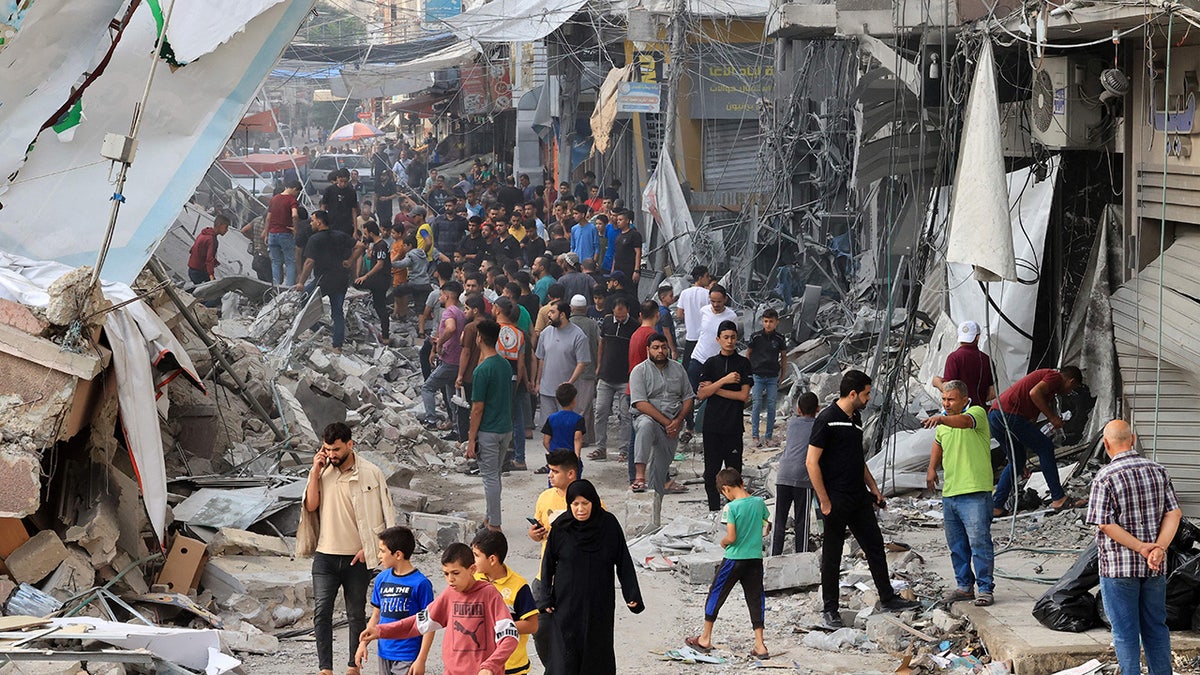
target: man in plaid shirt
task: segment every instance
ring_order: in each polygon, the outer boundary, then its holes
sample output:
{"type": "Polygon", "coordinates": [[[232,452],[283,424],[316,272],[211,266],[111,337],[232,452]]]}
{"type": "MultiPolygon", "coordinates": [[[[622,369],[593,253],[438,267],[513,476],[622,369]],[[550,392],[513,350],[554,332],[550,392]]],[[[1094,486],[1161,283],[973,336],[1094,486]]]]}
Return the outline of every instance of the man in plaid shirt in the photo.
{"type": "Polygon", "coordinates": [[[1112,420],[1104,429],[1104,444],[1111,461],[1097,473],[1093,482],[1086,521],[1099,527],[1096,538],[1099,551],[1100,586],[1105,609],[1111,622],[1115,649],[1121,673],[1140,674],[1141,650],[1143,644],[1150,675],[1172,675],[1170,637],[1166,622],[1166,595],[1165,554],[1183,516],[1173,486],[1165,467],[1139,456],[1133,448],[1134,439],[1129,425],[1124,420],[1112,420]]]}

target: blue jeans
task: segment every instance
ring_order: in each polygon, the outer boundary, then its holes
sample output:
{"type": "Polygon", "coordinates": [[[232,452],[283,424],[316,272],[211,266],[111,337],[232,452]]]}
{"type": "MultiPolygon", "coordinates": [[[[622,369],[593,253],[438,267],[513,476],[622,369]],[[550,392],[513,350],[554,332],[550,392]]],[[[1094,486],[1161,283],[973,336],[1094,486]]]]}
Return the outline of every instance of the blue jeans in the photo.
{"type": "Polygon", "coordinates": [[[775,424],[776,406],[778,391],[778,376],[772,377],[753,375],[753,383],[751,393],[752,404],[751,417],[751,427],[753,440],[759,439],[759,422],[765,398],[766,408],[766,439],[772,439],[775,424]]]}
{"type": "Polygon", "coordinates": [[[1141,652],[1143,647],[1150,675],[1172,675],[1172,663],[1169,631],[1166,625],[1166,575],[1142,578],[1120,578],[1100,577],[1100,590],[1106,613],[1111,623],[1115,650],[1121,673],[1140,673],[1141,652]]]}
{"type": "Polygon", "coordinates": [[[1038,457],[1042,472],[1046,480],[1052,500],[1060,500],[1065,494],[1061,486],[1055,459],[1053,442],[1031,421],[1017,414],[992,410],[987,414],[992,436],[998,441],[1000,449],[1010,461],[1003,471],[997,483],[994,495],[994,508],[1004,509],[1015,484],[1014,471],[1023,471],[1026,461],[1027,451],[1032,450],[1038,457]],[[1015,463],[1011,460],[1015,452],[1015,463]],[[1012,443],[1010,454],[1010,435],[1012,443]]]}
{"type": "Polygon", "coordinates": [[[285,283],[289,286],[294,285],[296,276],[295,261],[295,238],[293,233],[268,233],[268,252],[271,260],[273,284],[278,285],[285,283]]]}
{"type": "Polygon", "coordinates": [[[332,324],[332,347],[339,350],[343,345],[345,334],[345,326],[344,305],[346,293],[345,289],[335,292],[327,292],[322,289],[323,294],[329,298],[332,324]]]}
{"type": "MultiPolygon", "coordinates": [[[[436,420],[437,416],[436,405],[436,394],[441,391],[444,397],[453,397],[445,392],[452,390],[457,377],[458,365],[441,362],[431,372],[422,386],[421,393],[426,419],[432,421],[436,420]]],[[[449,420],[453,421],[456,407],[451,403],[447,413],[449,420]]]]}
{"type": "Polygon", "coordinates": [[[982,491],[943,498],[944,527],[958,589],[971,591],[978,584],[979,593],[992,593],[994,589],[993,567],[994,563],[993,543],[990,529],[992,521],[992,503],[990,493],[982,491]]]}

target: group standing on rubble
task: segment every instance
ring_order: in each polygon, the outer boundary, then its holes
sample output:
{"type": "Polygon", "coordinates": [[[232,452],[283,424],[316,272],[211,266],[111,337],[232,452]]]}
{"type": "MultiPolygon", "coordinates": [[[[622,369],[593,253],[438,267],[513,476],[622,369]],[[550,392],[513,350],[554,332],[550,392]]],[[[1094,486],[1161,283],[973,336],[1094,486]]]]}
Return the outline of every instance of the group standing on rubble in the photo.
{"type": "MultiPolygon", "coordinates": [[[[501,179],[482,162],[455,182],[428,170],[405,148],[394,163],[378,162],[373,202],[347,171],[335,171],[316,211],[308,215],[296,200],[301,184],[289,183],[272,199],[259,236],[271,259],[270,280],[329,298],[335,351],[345,340],[344,302],[351,286],[371,292],[380,343],[391,344],[397,322],[407,335],[415,315],[421,349],[423,423],[461,444],[483,481],[486,525],[472,545],[455,544],[441,558],[449,589],[435,600],[410,562],[412,533],[396,526],[379,469],[355,455],[348,427],[327,427],[306,491],[299,549],[313,555],[318,659],[321,672],[332,672],[332,598],[340,587],[346,594],[351,636],[347,673],[358,673],[370,641],[378,640],[382,673],[423,672],[432,631],[446,628],[446,673],[527,673],[526,640],[533,634],[539,657],[552,673],[615,673],[612,594],[614,569],[629,610],[645,608],[620,528],[591,483],[581,479],[585,460],[625,462],[631,491],[678,495],[689,489],[670,477],[676,445],[698,432],[703,440],[705,502],[725,527],[725,558],[705,605],[704,630],[687,645],[706,653],[717,613],[735,584],[743,585],[755,633],[752,657],[769,656],[762,635],[762,555],[771,520],[767,507],[745,490],[741,477],[746,405],[752,407],[750,442],[774,447],[779,378],[787,373],[787,345],[776,310],[765,310],[743,356],[738,349],[744,327],[725,290],[703,265],[691,269],[692,285],[677,296],[669,284],[642,293],[643,244],[633,213],[623,207],[618,182],[601,190],[590,171],[577,183],[533,185],[526,175],[501,179]],[[538,500],[527,536],[543,545],[542,569],[530,585],[503,563],[507,550],[501,515],[502,473],[530,470],[548,475],[550,486],[538,500]],[[365,618],[369,569],[381,563],[388,568],[375,583],[372,617],[365,618]],[[527,464],[526,442],[540,430],[546,461],[527,464]],[[676,344],[675,321],[685,330],[682,349],[676,344]]],[[[931,491],[941,485],[945,532],[956,582],[943,601],[996,602],[992,521],[1015,511],[1013,494],[1030,450],[1039,457],[1055,511],[1089,505],[1087,521],[1098,526],[1103,593],[1122,669],[1132,668],[1142,643],[1154,674],[1169,657],[1169,638],[1162,623],[1164,553],[1180,517],[1166,470],[1135,455],[1128,425],[1114,420],[1103,436],[1112,464],[1096,476],[1090,500],[1069,498],[1060,483],[1051,440],[1037,422],[1044,416],[1052,430],[1064,426],[1054,399],[1082,385],[1083,373],[1073,366],[1035,370],[998,394],[991,360],[979,347],[981,326],[967,320],[958,327],[959,345],[932,384],[941,394],[942,411],[923,422],[935,431],[926,480],[931,491]]],[[[899,596],[891,586],[877,514],[887,503],[864,459],[862,412],[871,398],[871,377],[852,369],[842,374],[837,400],[824,402],[808,391],[791,400],[777,479],[772,555],[782,554],[790,514],[797,552],[812,550],[810,512],[822,520],[821,581],[824,625],[833,630],[844,625],[839,605],[842,544],[848,531],[862,548],[884,611],[918,608],[920,601],[899,596]]],[[[213,229],[192,251],[193,282],[211,279],[219,230],[213,229]]]]}

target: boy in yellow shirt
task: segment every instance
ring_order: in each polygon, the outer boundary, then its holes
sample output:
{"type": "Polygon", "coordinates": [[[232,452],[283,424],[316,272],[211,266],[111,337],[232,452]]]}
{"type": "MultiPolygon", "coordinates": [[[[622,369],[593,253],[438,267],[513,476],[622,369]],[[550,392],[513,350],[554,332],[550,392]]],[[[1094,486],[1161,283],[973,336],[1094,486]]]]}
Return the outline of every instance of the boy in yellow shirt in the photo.
{"type": "Polygon", "coordinates": [[[529,672],[531,665],[527,650],[528,637],[537,631],[539,619],[537,606],[530,588],[524,578],[504,564],[508,549],[507,539],[500,530],[483,529],[478,533],[472,543],[472,550],[474,554],[477,580],[490,582],[500,593],[511,613],[519,635],[518,646],[505,663],[505,675],[524,675],[529,672]]]}

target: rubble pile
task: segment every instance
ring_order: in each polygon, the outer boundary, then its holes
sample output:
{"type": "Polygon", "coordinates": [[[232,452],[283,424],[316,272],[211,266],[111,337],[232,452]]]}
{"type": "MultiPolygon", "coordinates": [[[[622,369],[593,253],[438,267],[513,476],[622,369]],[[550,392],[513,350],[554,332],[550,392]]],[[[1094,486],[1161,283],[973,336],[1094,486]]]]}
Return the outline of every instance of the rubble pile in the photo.
{"type": "MultiPolygon", "coordinates": [[[[58,386],[45,404],[34,392],[15,391],[16,405],[4,405],[0,479],[13,486],[22,472],[34,488],[26,509],[12,508],[13,494],[0,500],[0,608],[8,618],[12,630],[49,628],[102,631],[115,626],[154,626],[165,648],[150,647],[144,663],[122,651],[124,666],[102,660],[115,643],[97,642],[94,662],[82,657],[72,672],[156,672],[156,664],[220,673],[238,665],[232,653],[275,653],[279,632],[310,623],[312,602],[310,563],[293,557],[305,482],[323,426],[337,420],[352,426],[360,454],[383,469],[397,509],[415,530],[422,550],[437,550],[450,541],[468,540],[481,519],[474,513],[445,514],[441,498],[410,489],[415,472],[466,470],[466,461],[451,443],[423,427],[414,414],[421,382],[415,325],[397,325],[392,346],[380,345],[367,295],[352,292],[347,304],[347,344],[342,354],[329,348],[327,307],[292,290],[247,296],[264,302],[258,309],[245,296],[218,322],[216,313],[181,291],[168,292],[147,272],[133,286],[185,350],[207,392],[181,376],[162,384],[158,405],[169,515],[162,549],[140,497],[138,473],[123,446],[116,391],[100,376],[111,363],[101,340],[95,348],[96,378],[87,381],[69,375],[43,382],[58,386]],[[214,654],[203,658],[175,654],[171,638],[209,640],[214,654]],[[89,405],[75,412],[67,404],[82,395],[89,405]]],[[[0,308],[0,330],[20,329],[27,340],[61,339],[66,327],[56,323],[88,303],[75,280],[62,283],[47,311],[10,303],[0,308]]],[[[49,634],[30,644],[43,652],[79,647],[49,634]]]]}

